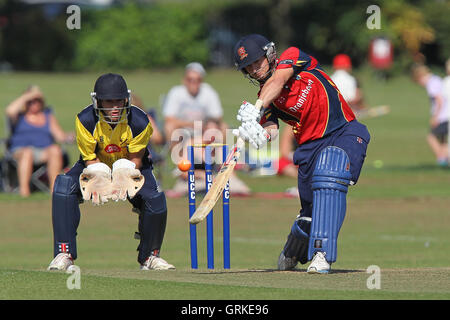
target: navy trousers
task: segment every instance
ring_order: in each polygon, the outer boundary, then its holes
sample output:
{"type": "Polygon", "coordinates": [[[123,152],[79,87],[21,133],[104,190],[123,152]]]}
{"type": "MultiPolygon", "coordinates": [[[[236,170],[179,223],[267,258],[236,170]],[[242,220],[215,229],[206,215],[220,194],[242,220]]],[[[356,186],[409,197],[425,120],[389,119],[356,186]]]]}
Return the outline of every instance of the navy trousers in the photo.
{"type": "Polygon", "coordinates": [[[351,183],[355,184],[358,180],[365,157],[368,144],[370,141],[370,135],[365,125],[353,120],[338,130],[325,137],[302,144],[296,150],[293,158],[295,164],[298,165],[298,187],[302,210],[301,211],[301,216],[311,217],[312,213],[313,193],[311,185],[311,181],[316,161],[318,156],[323,149],[328,146],[335,146],[344,150],[350,158],[350,171],[352,175],[351,183]]]}
{"type": "MultiPolygon", "coordinates": [[[[66,252],[71,254],[73,259],[77,258],[76,236],[80,220],[80,210],[79,205],[82,201],[82,197],[79,182],[79,177],[85,167],[84,161],[78,160],[74,165],[66,174],[60,175],[56,178],[52,199],[52,217],[54,240],[54,256],[62,252],[66,252]]],[[[167,214],[167,207],[164,193],[159,191],[155,178],[152,171],[152,164],[145,160],[141,172],[145,178],[145,182],[143,186],[133,199],[128,199],[139,214],[139,223],[138,227],[140,235],[138,262],[143,263],[150,254],[152,252],[160,250],[162,243],[166,226],[167,214]]]]}

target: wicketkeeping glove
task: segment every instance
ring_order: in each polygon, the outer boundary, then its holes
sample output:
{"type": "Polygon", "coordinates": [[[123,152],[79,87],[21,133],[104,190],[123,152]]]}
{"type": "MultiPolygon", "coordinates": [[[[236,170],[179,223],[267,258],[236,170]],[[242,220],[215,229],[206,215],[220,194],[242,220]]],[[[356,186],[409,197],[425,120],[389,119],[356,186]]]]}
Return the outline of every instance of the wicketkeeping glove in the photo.
{"type": "Polygon", "coordinates": [[[92,200],[93,205],[97,205],[105,203],[108,201],[108,197],[111,192],[111,169],[104,163],[99,162],[87,166],[80,175],[79,180],[81,190],[83,198],[85,201],[92,200]]]}
{"type": "Polygon", "coordinates": [[[127,200],[127,193],[129,198],[133,198],[136,194],[142,187],[145,181],[144,177],[139,170],[135,168],[135,163],[126,159],[119,159],[113,163],[112,178],[112,191],[110,195],[111,199],[116,201],[121,200],[127,200]]]}
{"type": "Polygon", "coordinates": [[[232,133],[236,136],[240,136],[243,140],[247,141],[253,145],[257,149],[258,149],[267,143],[270,139],[270,134],[256,121],[247,121],[242,123],[238,129],[233,129],[232,133]]]}

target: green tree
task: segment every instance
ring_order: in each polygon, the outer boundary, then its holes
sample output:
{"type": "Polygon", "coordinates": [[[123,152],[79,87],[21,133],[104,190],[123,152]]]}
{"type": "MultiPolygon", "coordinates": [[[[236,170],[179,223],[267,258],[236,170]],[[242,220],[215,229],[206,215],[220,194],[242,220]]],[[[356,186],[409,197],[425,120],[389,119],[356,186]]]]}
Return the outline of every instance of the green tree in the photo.
{"type": "Polygon", "coordinates": [[[206,63],[208,56],[208,50],[206,42],[206,32],[201,14],[198,10],[187,10],[187,6],[170,4],[166,5],[140,6],[128,2],[122,7],[115,7],[107,10],[88,13],[84,21],[80,35],[77,41],[77,51],[75,65],[78,69],[98,69],[107,68],[132,69],[154,67],[168,67],[194,60],[206,63]]]}
{"type": "Polygon", "coordinates": [[[437,51],[438,57],[442,63],[447,60],[450,56],[450,11],[450,1],[423,1],[423,12],[425,17],[426,23],[434,29],[435,33],[435,38],[432,43],[437,46],[437,51]]]}

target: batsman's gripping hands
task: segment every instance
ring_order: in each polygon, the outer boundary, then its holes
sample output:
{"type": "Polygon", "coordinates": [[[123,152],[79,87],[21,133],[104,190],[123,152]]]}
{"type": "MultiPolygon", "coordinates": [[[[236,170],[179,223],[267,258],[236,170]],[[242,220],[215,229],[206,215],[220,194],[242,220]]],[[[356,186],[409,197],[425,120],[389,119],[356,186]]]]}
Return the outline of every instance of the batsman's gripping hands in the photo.
{"type": "Polygon", "coordinates": [[[142,187],[145,181],[144,177],[141,173],[139,169],[136,169],[135,163],[126,159],[119,159],[113,163],[112,178],[112,188],[110,198],[115,201],[121,200],[125,201],[128,195],[129,198],[133,198],[136,194],[142,187]]]}
{"type": "Polygon", "coordinates": [[[112,190],[111,175],[111,169],[104,163],[100,162],[88,165],[82,172],[79,177],[80,187],[84,201],[92,200],[93,205],[98,205],[106,203],[112,190]]]}
{"type": "Polygon", "coordinates": [[[245,101],[244,101],[239,110],[237,116],[237,120],[241,121],[241,124],[238,129],[235,129],[231,132],[236,136],[238,136],[252,144],[256,149],[258,149],[265,145],[270,139],[270,134],[259,124],[260,116],[260,111],[253,105],[245,101]]]}
{"type": "Polygon", "coordinates": [[[261,117],[261,110],[257,109],[255,106],[250,103],[246,101],[244,101],[240,107],[238,112],[237,119],[238,120],[242,122],[255,121],[259,122],[261,117]]]}

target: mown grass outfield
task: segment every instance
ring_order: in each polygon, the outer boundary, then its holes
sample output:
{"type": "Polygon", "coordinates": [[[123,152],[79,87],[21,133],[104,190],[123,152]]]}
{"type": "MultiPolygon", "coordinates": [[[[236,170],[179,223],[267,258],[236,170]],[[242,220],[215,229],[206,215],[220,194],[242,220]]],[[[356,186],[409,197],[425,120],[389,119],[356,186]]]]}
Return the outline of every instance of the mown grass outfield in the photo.
{"type": "MultiPolygon", "coordinates": [[[[276,272],[276,261],[293,220],[299,209],[298,199],[231,198],[231,271],[221,269],[222,257],[221,208],[217,205],[215,218],[216,270],[210,272],[206,267],[205,224],[199,226],[199,270],[190,270],[187,198],[168,199],[168,222],[162,256],[177,267],[176,271],[158,272],[140,272],[136,260],[137,241],[132,238],[137,228],[137,218],[128,203],[109,203],[98,208],[88,203],[81,205],[82,216],[78,234],[79,259],[75,262],[81,268],[81,290],[69,290],[66,285],[68,274],[47,272],[46,268],[52,257],[51,201],[48,194],[36,193],[24,201],[18,195],[0,194],[0,299],[190,299],[195,300],[228,299],[450,299],[450,170],[437,167],[425,139],[428,130],[429,108],[426,93],[406,76],[399,76],[385,82],[374,78],[367,69],[357,73],[363,85],[368,102],[372,105],[388,104],[392,110],[390,114],[379,118],[363,120],[373,136],[358,186],[349,188],[347,215],[340,234],[338,261],[333,266],[333,273],[328,275],[307,275],[303,266],[292,272],[276,272]],[[375,264],[381,269],[381,288],[369,290],[366,285],[369,275],[365,269],[375,264]]],[[[89,94],[99,74],[67,74],[11,73],[0,75],[0,103],[4,107],[31,83],[39,84],[65,130],[74,130],[74,118],[77,112],[90,103],[89,94]]],[[[219,91],[225,111],[225,118],[231,126],[238,124],[234,117],[242,99],[254,100],[256,89],[234,70],[213,70],[205,79],[219,91]]],[[[125,73],[129,87],[144,99],[147,105],[159,108],[159,98],[173,85],[179,83],[182,70],[125,73]]],[[[295,179],[272,177],[252,177],[240,172],[239,176],[248,183],[255,192],[280,192],[296,184],[295,179]]],[[[165,189],[170,187],[173,179],[167,175],[163,179],[165,189]]],[[[77,157],[75,146],[68,146],[73,162],[77,157]]]]}

